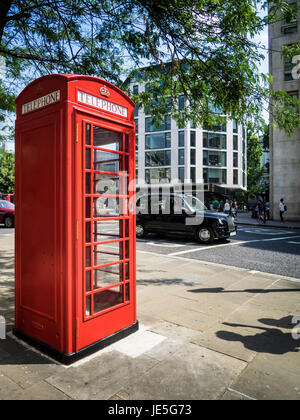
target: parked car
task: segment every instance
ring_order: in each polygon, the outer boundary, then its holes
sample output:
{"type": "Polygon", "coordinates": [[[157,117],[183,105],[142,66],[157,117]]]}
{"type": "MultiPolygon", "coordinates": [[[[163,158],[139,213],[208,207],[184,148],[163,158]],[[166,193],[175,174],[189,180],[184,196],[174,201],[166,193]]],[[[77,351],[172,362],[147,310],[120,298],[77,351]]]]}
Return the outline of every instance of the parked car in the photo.
{"type": "Polygon", "coordinates": [[[0,223],[4,223],[5,227],[10,228],[14,227],[15,208],[14,204],[8,201],[4,200],[0,200],[0,223]]]}
{"type": "Polygon", "coordinates": [[[149,233],[164,233],[188,235],[193,237],[203,243],[210,243],[217,239],[227,239],[236,234],[237,229],[233,219],[230,215],[225,214],[208,210],[201,200],[194,196],[185,194],[173,193],[169,194],[145,194],[137,198],[136,209],[136,237],[143,238],[149,233]]]}

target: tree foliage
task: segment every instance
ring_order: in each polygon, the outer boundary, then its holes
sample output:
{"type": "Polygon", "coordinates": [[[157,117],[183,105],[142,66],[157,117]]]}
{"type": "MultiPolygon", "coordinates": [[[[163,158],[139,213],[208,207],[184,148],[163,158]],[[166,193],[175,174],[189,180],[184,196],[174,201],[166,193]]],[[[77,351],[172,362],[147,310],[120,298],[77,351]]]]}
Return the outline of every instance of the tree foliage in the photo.
{"type": "Polygon", "coordinates": [[[264,149],[261,142],[259,137],[253,129],[253,126],[249,125],[247,132],[247,183],[246,202],[250,198],[255,198],[263,192],[261,182],[265,172],[265,168],[261,163],[261,158],[264,152],[264,149]]]}
{"type": "Polygon", "coordinates": [[[12,193],[14,190],[14,169],[15,165],[14,154],[6,152],[5,150],[1,149],[0,150],[0,191],[3,193],[12,193]]]}
{"type": "MultiPolygon", "coordinates": [[[[215,118],[214,107],[242,121],[246,116],[257,122],[263,106],[270,94],[268,77],[261,77],[258,71],[258,62],[263,58],[261,46],[254,42],[253,37],[261,31],[267,23],[272,22],[291,12],[284,0],[274,0],[266,17],[260,17],[259,8],[268,8],[268,1],[263,0],[56,0],[8,0],[0,2],[0,55],[6,59],[6,78],[0,84],[0,108],[14,110],[12,99],[26,83],[38,76],[51,73],[78,73],[98,76],[126,89],[124,79],[136,69],[151,64],[152,68],[141,75],[149,86],[149,91],[133,98],[138,104],[152,107],[152,113],[158,120],[166,111],[166,96],[168,96],[168,106],[177,120],[192,120],[196,123],[205,123],[215,118]],[[183,114],[177,107],[178,96],[184,94],[188,100],[183,114]]],[[[299,114],[291,110],[282,115],[277,104],[278,99],[275,95],[271,104],[277,125],[291,133],[295,127],[300,126],[299,114]]],[[[281,95],[278,101],[282,104],[287,98],[281,95]]]]}

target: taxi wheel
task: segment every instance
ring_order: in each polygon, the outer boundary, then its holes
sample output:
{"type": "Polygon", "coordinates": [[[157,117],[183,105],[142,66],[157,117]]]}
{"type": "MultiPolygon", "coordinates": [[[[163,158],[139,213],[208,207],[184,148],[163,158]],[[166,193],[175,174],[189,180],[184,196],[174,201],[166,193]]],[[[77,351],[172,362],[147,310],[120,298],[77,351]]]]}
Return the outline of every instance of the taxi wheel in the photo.
{"type": "Polygon", "coordinates": [[[207,243],[205,244],[212,243],[214,240],[214,233],[211,227],[203,226],[198,229],[196,236],[197,240],[201,242],[202,243],[207,243]]]}
{"type": "Polygon", "coordinates": [[[136,237],[139,238],[144,238],[146,235],[147,234],[143,225],[141,224],[137,224],[136,227],[136,237]]]}

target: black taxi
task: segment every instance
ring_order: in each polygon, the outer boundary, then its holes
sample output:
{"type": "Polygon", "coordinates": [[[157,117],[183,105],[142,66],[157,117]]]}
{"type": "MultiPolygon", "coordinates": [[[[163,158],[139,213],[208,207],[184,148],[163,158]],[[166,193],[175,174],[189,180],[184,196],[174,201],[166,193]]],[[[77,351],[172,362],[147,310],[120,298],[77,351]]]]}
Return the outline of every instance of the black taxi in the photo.
{"type": "Polygon", "coordinates": [[[195,196],[187,194],[173,193],[152,194],[141,194],[137,199],[136,204],[136,234],[137,238],[143,238],[149,233],[158,233],[191,236],[203,243],[210,243],[217,239],[227,239],[235,235],[237,229],[233,219],[230,215],[225,214],[208,210],[201,200],[195,196]]]}

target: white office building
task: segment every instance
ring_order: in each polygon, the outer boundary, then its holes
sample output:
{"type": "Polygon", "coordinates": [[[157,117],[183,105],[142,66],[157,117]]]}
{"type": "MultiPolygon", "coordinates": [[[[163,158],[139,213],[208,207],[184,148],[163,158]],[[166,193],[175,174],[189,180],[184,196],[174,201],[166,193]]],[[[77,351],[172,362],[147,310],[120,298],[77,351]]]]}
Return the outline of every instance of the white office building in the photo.
{"type": "MultiPolygon", "coordinates": [[[[187,124],[184,128],[179,128],[176,121],[172,119],[170,114],[166,113],[164,120],[160,127],[156,127],[146,110],[136,108],[135,114],[137,149],[136,161],[137,165],[137,186],[141,187],[151,184],[169,184],[174,186],[180,183],[204,183],[209,190],[213,191],[215,186],[223,187],[233,193],[239,190],[246,190],[247,184],[246,172],[247,168],[247,152],[245,131],[236,121],[222,116],[222,123],[214,127],[195,127],[191,124],[187,124]]],[[[139,93],[144,91],[145,85],[139,80],[130,79],[130,87],[132,92],[139,93]]],[[[183,109],[187,101],[182,95],[178,100],[178,106],[183,109]]]]}
{"type": "Polygon", "coordinates": [[[0,149],[4,149],[6,152],[11,153],[15,153],[15,145],[14,141],[0,141],[0,149]]]}

